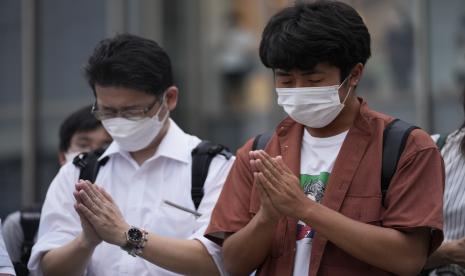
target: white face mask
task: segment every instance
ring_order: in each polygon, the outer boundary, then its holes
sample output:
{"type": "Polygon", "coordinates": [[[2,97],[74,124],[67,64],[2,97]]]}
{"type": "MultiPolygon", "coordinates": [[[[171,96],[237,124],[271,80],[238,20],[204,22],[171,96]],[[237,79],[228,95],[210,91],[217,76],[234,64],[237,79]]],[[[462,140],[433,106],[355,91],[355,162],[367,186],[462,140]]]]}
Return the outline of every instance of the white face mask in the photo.
{"type": "Polygon", "coordinates": [[[122,149],[129,152],[137,151],[145,148],[151,143],[160,132],[169,114],[169,111],[162,120],[159,120],[158,116],[164,104],[164,98],[163,102],[156,114],[152,117],[146,117],[140,120],[135,121],[119,117],[102,120],[102,124],[110,135],[119,146],[122,149]]]}
{"type": "Polygon", "coordinates": [[[347,79],[347,78],[339,85],[320,87],[279,88],[275,88],[278,95],[278,105],[282,106],[287,114],[293,119],[299,123],[312,128],[321,128],[326,126],[330,123],[337,117],[344,107],[344,104],[352,88],[351,86],[343,102],[341,104],[338,91],[347,79]]]}

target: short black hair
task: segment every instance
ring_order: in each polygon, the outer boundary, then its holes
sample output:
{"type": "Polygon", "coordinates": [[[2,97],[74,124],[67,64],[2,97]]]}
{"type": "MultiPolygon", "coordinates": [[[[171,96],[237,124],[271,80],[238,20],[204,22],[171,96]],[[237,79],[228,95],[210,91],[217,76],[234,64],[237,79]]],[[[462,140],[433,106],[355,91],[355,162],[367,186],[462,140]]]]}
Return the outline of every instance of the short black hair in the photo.
{"type": "Polygon", "coordinates": [[[103,127],[100,121],[95,118],[91,112],[92,106],[88,104],[88,106],[83,107],[69,115],[62,123],[59,130],[59,150],[65,153],[69,149],[73,135],[79,132],[93,131],[101,127],[103,127]]]}
{"type": "Polygon", "coordinates": [[[169,87],[173,85],[173,79],[170,59],[166,52],[154,41],[141,37],[129,34],[121,34],[111,38],[102,40],[96,47],[85,68],[85,74],[88,82],[95,94],[95,85],[106,87],[110,86],[128,88],[159,96],[169,87]]]}
{"type": "Polygon", "coordinates": [[[267,67],[274,69],[293,70],[291,69],[312,70],[318,63],[327,63],[340,69],[341,73],[341,80],[345,78],[357,63],[365,64],[371,54],[370,45],[370,35],[366,26],[357,11],[347,4],[335,1],[318,1],[311,3],[298,3],[294,6],[285,8],[273,16],[267,24],[263,32],[259,50],[262,63],[267,67]]]}

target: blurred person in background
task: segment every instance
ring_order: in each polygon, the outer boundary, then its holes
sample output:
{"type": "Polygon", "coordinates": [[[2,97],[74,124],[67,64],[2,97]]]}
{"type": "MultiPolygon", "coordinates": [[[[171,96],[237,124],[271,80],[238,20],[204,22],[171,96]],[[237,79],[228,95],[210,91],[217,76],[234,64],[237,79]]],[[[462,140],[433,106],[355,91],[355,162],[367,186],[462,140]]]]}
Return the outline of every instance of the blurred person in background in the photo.
{"type": "MultiPolygon", "coordinates": [[[[425,267],[426,270],[423,275],[429,275],[434,276],[438,275],[465,276],[465,122],[463,122],[461,127],[448,135],[443,137],[434,137],[445,142],[438,142],[445,165],[446,178],[444,196],[444,206],[443,210],[444,218],[444,240],[440,247],[429,257],[425,267]]],[[[463,109],[465,112],[465,87],[463,93],[463,109]]]]}
{"type": "Polygon", "coordinates": [[[444,170],[440,153],[427,133],[418,128],[407,133],[405,145],[386,193],[382,187],[383,132],[390,125],[395,119],[370,109],[365,101],[356,95],[356,89],[370,54],[370,34],[360,15],[349,5],[335,1],[318,1],[310,3],[300,3],[282,10],[271,18],[264,29],[260,46],[260,57],[264,65],[273,70],[278,102],[289,116],[277,126],[264,150],[253,150],[256,139],[249,140],[237,153],[237,158],[213,212],[210,224],[206,232],[207,237],[222,244],[226,269],[233,275],[245,275],[257,269],[258,275],[415,275],[420,271],[427,258],[442,242],[442,200],[444,180],[444,170]]]}
{"type": "MultiPolygon", "coordinates": [[[[58,161],[61,167],[68,162],[72,162],[73,158],[79,153],[104,148],[113,141],[102,125],[91,113],[92,106],[90,105],[81,108],[68,116],[62,123],[59,130],[59,142],[58,161]]],[[[32,247],[35,241],[39,222],[41,205],[20,210],[8,215],[4,222],[3,230],[5,239],[6,248],[14,264],[17,276],[28,275],[27,265],[32,247]]]]}
{"type": "Polygon", "coordinates": [[[240,24],[238,12],[231,12],[227,18],[229,25],[226,32],[224,34],[224,40],[221,44],[221,49],[219,57],[219,64],[223,81],[223,89],[226,95],[226,101],[228,105],[237,110],[243,104],[240,99],[243,99],[244,90],[248,75],[253,71],[256,65],[254,61],[255,49],[255,40],[253,35],[245,28],[240,24]]]}
{"type": "Polygon", "coordinates": [[[202,191],[203,198],[196,207],[191,189],[194,173],[202,173],[193,166],[194,150],[202,143],[199,138],[185,133],[170,117],[177,104],[179,92],[173,81],[170,57],[155,41],[128,34],[123,34],[100,42],[89,59],[86,68],[86,76],[96,98],[93,113],[99,119],[114,141],[100,158],[109,160],[100,169],[94,184],[83,180],[78,180],[79,170],[71,164],[63,166],[51,184],[43,207],[37,242],[32,251],[29,268],[47,275],[175,275],[172,271],[182,274],[195,275],[218,275],[221,271],[220,247],[203,237],[212,210],[234,158],[223,150],[212,159],[202,191]]]}
{"type": "Polygon", "coordinates": [[[2,233],[2,228],[1,219],[0,222],[0,276],[16,275],[11,261],[8,253],[5,247],[5,245],[2,233]]]}
{"type": "Polygon", "coordinates": [[[59,150],[58,159],[61,166],[68,162],[70,162],[80,153],[105,148],[112,143],[112,139],[99,120],[98,121],[91,112],[93,106],[85,106],[72,114],[67,118],[65,120],[60,127],[59,134],[59,150]]]}

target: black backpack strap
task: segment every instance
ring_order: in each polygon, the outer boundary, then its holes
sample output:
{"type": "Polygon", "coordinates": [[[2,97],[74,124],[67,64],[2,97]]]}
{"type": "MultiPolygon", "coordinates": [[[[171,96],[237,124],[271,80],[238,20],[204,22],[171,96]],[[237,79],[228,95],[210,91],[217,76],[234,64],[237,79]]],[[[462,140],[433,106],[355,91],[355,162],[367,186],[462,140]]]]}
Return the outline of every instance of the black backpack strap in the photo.
{"type": "Polygon", "coordinates": [[[448,134],[440,134],[439,138],[437,139],[436,144],[439,150],[440,152],[446,143],[448,136],[448,134]]]}
{"type": "Polygon", "coordinates": [[[26,268],[30,257],[32,248],[34,244],[34,239],[37,232],[39,226],[41,210],[40,206],[32,206],[34,207],[25,208],[20,210],[20,225],[23,232],[24,238],[21,247],[21,262],[26,268]]]}
{"type": "Polygon", "coordinates": [[[80,168],[80,172],[79,179],[88,180],[93,183],[98,175],[99,170],[101,166],[105,165],[109,158],[108,156],[99,161],[100,156],[102,155],[105,150],[103,149],[99,149],[90,152],[82,153],[78,154],[73,160],[73,164],[80,168]]]}
{"type": "Polygon", "coordinates": [[[252,147],[252,150],[261,150],[265,149],[266,146],[271,138],[273,134],[273,132],[268,132],[264,133],[257,135],[254,139],[252,147]]]}
{"type": "Polygon", "coordinates": [[[192,182],[191,193],[192,199],[196,209],[197,210],[204,195],[203,187],[208,174],[209,167],[212,160],[217,154],[223,155],[228,161],[232,156],[232,154],[227,147],[219,144],[213,143],[209,141],[204,140],[197,145],[191,152],[192,158],[192,182]]]}
{"type": "Polygon", "coordinates": [[[387,125],[384,130],[383,135],[383,142],[382,165],[381,188],[383,202],[391,180],[397,168],[397,165],[404,148],[409,135],[413,130],[419,128],[415,126],[405,122],[399,119],[395,119],[387,125]]]}

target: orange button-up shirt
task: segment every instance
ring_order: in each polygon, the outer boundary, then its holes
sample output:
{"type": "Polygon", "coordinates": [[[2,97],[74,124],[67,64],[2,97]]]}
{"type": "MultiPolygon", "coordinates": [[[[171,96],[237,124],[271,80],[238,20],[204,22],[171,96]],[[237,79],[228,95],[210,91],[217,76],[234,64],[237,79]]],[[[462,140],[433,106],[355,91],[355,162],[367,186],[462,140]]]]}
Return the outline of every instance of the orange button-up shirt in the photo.
{"type": "MultiPolygon", "coordinates": [[[[381,191],[381,173],[383,134],[384,128],[393,118],[376,112],[368,108],[366,103],[362,102],[359,113],[350,129],[338,155],[326,189],[322,204],[352,219],[366,223],[406,231],[421,227],[432,228],[430,252],[436,249],[442,241],[442,215],[444,180],[444,168],[441,156],[434,143],[423,130],[417,129],[410,134],[385,198],[383,206],[381,191]]],[[[250,221],[260,208],[260,199],[259,192],[254,184],[253,174],[250,167],[248,153],[251,149],[252,139],[237,151],[237,158],[231,170],[212,215],[210,224],[206,232],[206,237],[216,238],[239,231],[250,221]]],[[[353,257],[316,232],[312,245],[309,275],[392,275],[386,272],[353,257]]],[[[297,219],[283,217],[278,223],[271,251],[258,271],[258,275],[292,275],[296,245],[296,233],[297,219]]],[[[287,117],[280,123],[265,150],[272,156],[280,155],[296,176],[300,175],[300,155],[304,126],[287,117]]]]}

